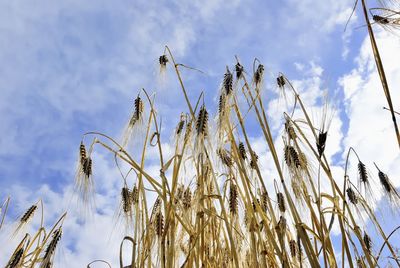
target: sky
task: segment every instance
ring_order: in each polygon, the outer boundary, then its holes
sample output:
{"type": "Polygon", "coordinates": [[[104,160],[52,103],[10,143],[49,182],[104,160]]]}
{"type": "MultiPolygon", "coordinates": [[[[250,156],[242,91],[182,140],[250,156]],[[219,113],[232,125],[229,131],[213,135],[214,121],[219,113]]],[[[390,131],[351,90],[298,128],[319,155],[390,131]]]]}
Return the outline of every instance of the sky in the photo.
{"type": "MultiPolygon", "coordinates": [[[[133,101],[142,87],[155,94],[157,110],[163,121],[165,137],[163,145],[168,152],[171,132],[178,121],[180,113],[187,111],[179,86],[171,69],[164,78],[159,76],[158,59],[167,44],[178,62],[200,69],[203,73],[187,70],[181,71],[192,103],[204,91],[206,105],[215,110],[218,89],[227,66],[234,67],[236,54],[250,74],[254,58],[259,59],[266,67],[265,88],[263,93],[277,143],[282,143],[279,134],[282,129],[284,103],[276,90],[275,77],[282,71],[293,83],[310,109],[316,124],[321,120],[321,99],[328,90],[332,121],[329,131],[326,153],[332,164],[332,169],[338,181],[343,180],[344,161],[349,147],[353,147],[374,174],[374,161],[390,176],[397,187],[400,183],[400,157],[389,113],[382,108],[386,103],[375,65],[362,15],[357,9],[345,32],[345,25],[354,3],[348,0],[328,0],[322,1],[300,0],[266,1],[244,0],[222,1],[218,0],[188,1],[51,1],[47,0],[27,1],[0,1],[0,132],[0,201],[11,195],[11,207],[7,219],[9,223],[40,198],[44,201],[46,225],[51,225],[68,208],[69,213],[64,225],[64,234],[56,261],[59,267],[83,267],[92,260],[103,259],[116,264],[120,240],[113,230],[121,183],[121,179],[112,156],[103,149],[95,150],[94,159],[97,210],[92,220],[83,222],[77,210],[71,207],[72,192],[79,145],[84,132],[96,131],[119,138],[133,108],[133,101]]],[[[400,111],[400,91],[395,88],[400,84],[400,33],[386,31],[378,26],[374,25],[395,108],[400,111]]],[[[264,170],[273,172],[266,146],[259,133],[253,132],[251,139],[257,146],[264,170]]],[[[5,262],[15,242],[0,245],[7,254],[0,254],[0,266],[5,262]]],[[[158,169],[150,166],[156,174],[158,169]]]]}

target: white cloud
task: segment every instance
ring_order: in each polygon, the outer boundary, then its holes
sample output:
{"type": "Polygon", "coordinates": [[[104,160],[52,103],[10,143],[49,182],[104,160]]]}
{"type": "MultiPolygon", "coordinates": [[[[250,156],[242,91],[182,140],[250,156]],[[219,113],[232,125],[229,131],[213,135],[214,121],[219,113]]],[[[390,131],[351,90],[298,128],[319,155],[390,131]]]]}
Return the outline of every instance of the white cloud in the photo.
{"type": "MultiPolygon", "coordinates": [[[[358,67],[352,70],[349,74],[342,77],[340,82],[343,87],[345,96],[345,104],[347,115],[349,119],[348,128],[344,142],[345,148],[354,147],[366,164],[370,166],[373,173],[377,173],[371,164],[375,161],[390,174],[394,174],[390,168],[400,164],[399,150],[390,114],[388,111],[383,110],[383,106],[387,106],[379,76],[376,70],[374,59],[371,48],[369,38],[366,38],[361,47],[360,54],[357,58],[358,67]]],[[[400,93],[396,88],[400,83],[400,69],[398,65],[400,58],[399,52],[400,44],[399,40],[396,36],[384,31],[377,31],[377,41],[391,92],[391,96],[395,109],[399,108],[400,93]]],[[[398,187],[400,183],[398,178],[395,182],[398,187]]]]}

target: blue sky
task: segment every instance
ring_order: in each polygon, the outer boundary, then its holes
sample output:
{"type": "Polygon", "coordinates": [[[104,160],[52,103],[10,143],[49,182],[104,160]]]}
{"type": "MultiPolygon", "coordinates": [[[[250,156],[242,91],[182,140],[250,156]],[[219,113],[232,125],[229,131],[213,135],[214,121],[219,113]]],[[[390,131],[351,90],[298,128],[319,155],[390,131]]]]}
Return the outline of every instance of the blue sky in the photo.
{"type": "MultiPolygon", "coordinates": [[[[329,89],[335,112],[327,150],[338,176],[342,176],[343,155],[349,146],[355,146],[367,162],[378,161],[386,171],[400,174],[400,160],[388,114],[381,109],[385,102],[374,67],[365,27],[354,29],[362,24],[357,11],[345,33],[344,26],[351,10],[352,1],[337,0],[315,1],[308,0],[262,1],[152,1],[0,1],[0,93],[0,200],[10,194],[12,198],[11,218],[17,215],[41,196],[50,212],[46,216],[50,224],[68,205],[69,191],[73,182],[79,143],[84,132],[94,130],[119,138],[132,109],[133,101],[141,88],[156,93],[156,102],[167,134],[178,121],[180,112],[186,110],[179,87],[172,72],[168,72],[164,85],[159,84],[157,61],[167,43],[178,62],[201,69],[205,74],[189,71],[182,71],[192,102],[204,90],[208,107],[215,106],[217,90],[226,67],[234,65],[237,54],[249,73],[255,56],[266,66],[265,96],[277,135],[283,118],[274,83],[276,75],[281,71],[294,81],[295,86],[305,95],[306,102],[314,108],[315,122],[319,119],[317,100],[325,89],[329,89]],[[386,154],[380,153],[383,146],[386,154]]],[[[97,216],[97,225],[90,223],[82,226],[76,214],[72,214],[66,228],[60,262],[73,258],[76,266],[81,266],[96,258],[105,258],[115,263],[117,246],[106,240],[96,243],[87,241],[96,237],[94,230],[100,230],[113,223],[108,216],[112,215],[119,189],[119,178],[111,156],[100,149],[96,154],[95,170],[99,202],[103,209],[97,216]]],[[[397,37],[376,27],[384,61],[387,66],[389,83],[400,84],[399,52],[400,44],[397,37]]],[[[392,96],[396,106],[400,97],[398,91],[392,96]]],[[[253,141],[261,143],[254,132],[253,141]]]]}

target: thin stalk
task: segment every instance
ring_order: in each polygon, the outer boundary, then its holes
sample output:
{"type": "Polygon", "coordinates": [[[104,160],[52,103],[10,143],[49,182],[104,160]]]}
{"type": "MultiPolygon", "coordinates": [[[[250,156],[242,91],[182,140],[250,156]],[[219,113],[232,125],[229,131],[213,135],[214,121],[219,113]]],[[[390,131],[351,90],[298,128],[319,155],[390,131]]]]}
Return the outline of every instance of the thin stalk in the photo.
{"type": "Polygon", "coordinates": [[[391,114],[395,132],[399,147],[400,149],[400,134],[395,114],[389,88],[384,69],[377,44],[375,38],[369,18],[366,5],[365,0],[361,1],[364,16],[368,29],[371,45],[373,52],[375,61],[381,82],[387,101],[391,114]]]}

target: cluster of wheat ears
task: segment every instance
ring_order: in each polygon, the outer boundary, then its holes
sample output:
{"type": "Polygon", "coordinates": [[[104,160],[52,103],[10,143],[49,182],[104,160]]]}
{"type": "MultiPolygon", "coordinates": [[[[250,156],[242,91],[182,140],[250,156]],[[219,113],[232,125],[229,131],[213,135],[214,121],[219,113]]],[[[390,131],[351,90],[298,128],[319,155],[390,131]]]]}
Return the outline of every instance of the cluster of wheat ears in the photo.
{"type": "MultiPolygon", "coordinates": [[[[287,78],[282,73],[276,78],[277,86],[286,94],[293,94],[295,100],[293,110],[284,113],[283,152],[277,150],[270,127],[270,122],[261,93],[265,66],[256,61],[250,78],[238,59],[232,71],[227,67],[221,83],[215,127],[209,125],[209,113],[202,93],[195,104],[189,100],[180,71],[185,65],[176,63],[168,46],[159,60],[160,69],[171,68],[176,72],[188,109],[178,117],[174,136],[172,157],[164,158],[159,120],[152,97],[143,89],[134,101],[134,108],[121,143],[102,133],[88,132],[83,137],[94,137],[90,145],[81,142],[79,149],[79,165],[76,178],[76,192],[84,204],[91,204],[95,190],[92,172],[92,151],[97,146],[105,147],[115,156],[116,164],[123,161],[137,177],[133,185],[129,185],[124,174],[121,189],[120,217],[124,219],[126,235],[120,244],[120,267],[339,267],[374,267],[390,263],[400,265],[400,259],[390,238],[400,227],[384,231],[374,209],[370,184],[374,179],[354,149],[348,149],[343,184],[333,177],[325,152],[328,135],[326,125],[314,126],[300,96],[287,78]],[[261,163],[250,140],[245,119],[254,116],[266,144],[277,175],[275,180],[260,170],[261,163]],[[150,146],[157,148],[160,173],[156,177],[149,174],[146,163],[150,146]],[[131,155],[127,149],[139,128],[143,129],[142,148],[137,147],[131,155]],[[123,263],[124,243],[131,243],[130,263],[123,263]],[[352,160],[357,168],[358,178],[349,178],[348,169],[352,160]],[[268,189],[266,182],[273,180],[274,190],[268,189]],[[339,236],[333,233],[334,225],[340,231],[339,236]],[[331,189],[322,193],[321,184],[331,189]],[[294,119],[295,108],[299,111],[294,119]],[[156,197],[151,199],[150,190],[156,197]]],[[[43,206],[41,200],[28,209],[19,219],[15,232],[21,232],[38,210],[42,210],[42,223],[36,233],[25,235],[10,257],[6,267],[52,267],[56,248],[62,234],[62,227],[66,214],[62,215],[49,231],[43,227],[43,206]]],[[[397,138],[400,142],[395,115],[386,78],[364,2],[362,5],[378,70],[391,113],[397,138]]],[[[375,164],[377,176],[375,180],[380,183],[384,196],[393,208],[395,218],[400,207],[400,196],[387,175],[375,164]]],[[[371,9],[373,21],[386,27],[400,25],[399,12],[384,7],[371,9]]],[[[0,232],[10,201],[8,197],[0,208],[0,232]]]]}

